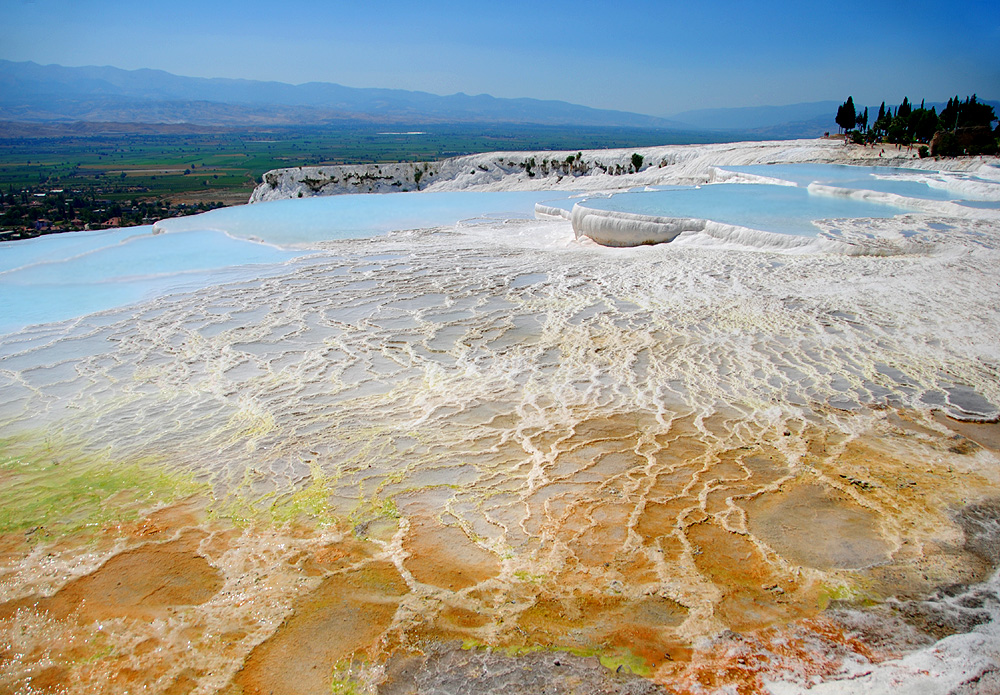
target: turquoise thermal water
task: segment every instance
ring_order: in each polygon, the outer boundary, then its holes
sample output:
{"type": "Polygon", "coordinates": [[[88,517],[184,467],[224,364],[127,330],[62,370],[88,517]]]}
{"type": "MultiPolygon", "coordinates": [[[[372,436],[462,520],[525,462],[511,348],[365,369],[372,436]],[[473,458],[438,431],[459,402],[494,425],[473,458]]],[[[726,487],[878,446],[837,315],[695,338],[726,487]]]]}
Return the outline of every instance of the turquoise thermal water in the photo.
{"type": "MultiPolygon", "coordinates": [[[[221,209],[198,215],[161,221],[154,228],[144,227],[54,235],[0,244],[0,333],[8,333],[33,324],[65,320],[177,292],[197,289],[231,281],[267,276],[312,250],[302,249],[322,242],[373,237],[393,231],[444,226],[475,219],[492,221],[531,217],[537,201],[569,210],[578,202],[592,208],[662,216],[702,218],[782,234],[813,236],[818,230],[812,220],[835,218],[888,218],[906,211],[898,207],[847,198],[811,194],[804,186],[815,181],[845,188],[866,188],[916,197],[948,199],[959,195],[903,176],[935,177],[935,172],[891,168],[809,164],[730,167],[726,169],[789,180],[801,186],[717,184],[697,188],[670,187],[622,193],[609,197],[567,197],[553,201],[552,191],[409,193],[340,195],[278,201],[221,209]]],[[[997,203],[969,203],[991,207],[997,203]]]]}
{"type": "Polygon", "coordinates": [[[325,241],[368,237],[393,231],[449,225],[470,218],[485,217],[533,217],[534,204],[552,196],[551,192],[529,192],[483,192],[403,193],[340,195],[276,201],[219,209],[195,216],[171,219],[160,224],[168,231],[203,229],[220,229],[241,238],[255,238],[278,245],[308,244],[325,241]]]}
{"type": "MultiPolygon", "coordinates": [[[[149,471],[178,473],[203,483],[224,520],[267,509],[302,511],[306,523],[197,529],[181,506],[177,524],[126,524],[127,545],[112,535],[73,554],[54,531],[41,525],[23,535],[30,552],[5,554],[2,589],[30,608],[5,621],[4,639],[19,646],[9,662],[28,678],[65,667],[66,681],[92,692],[128,671],[150,674],[150,690],[197,679],[197,689],[218,690],[303,605],[317,605],[314,589],[330,579],[358,588],[335,594],[392,616],[383,644],[414,644],[458,614],[500,615],[482,627],[483,643],[549,645],[552,606],[597,611],[576,643],[597,649],[648,629],[658,645],[721,644],[739,657],[770,659],[775,652],[747,626],[791,619],[796,601],[812,615],[817,600],[795,586],[837,587],[851,579],[867,603],[867,587],[907,574],[951,578],[965,531],[947,520],[945,504],[996,494],[996,459],[967,440],[932,429],[929,406],[981,420],[997,417],[998,238],[991,220],[913,215],[911,220],[844,223],[876,231],[912,233],[918,253],[844,255],[833,252],[782,254],[744,248],[676,245],[614,250],[573,243],[568,224],[536,222],[396,235],[351,228],[349,211],[372,200],[387,206],[382,226],[429,227],[431,213],[399,205],[447,200],[401,195],[296,200],[228,210],[132,230],[54,236],[0,247],[0,316],[40,322],[116,306],[101,314],[0,336],[0,420],[3,436],[30,442],[58,472],[27,489],[76,475],[62,461],[67,442],[116,462],[151,461],[149,471]],[[47,619],[32,608],[102,562],[103,549],[169,548],[179,537],[190,537],[221,586],[204,604],[168,606],[164,618],[47,619]],[[451,578],[484,552],[502,568],[474,587],[425,583],[415,569],[405,576],[406,596],[368,604],[381,566],[410,570],[422,547],[413,540],[424,522],[451,529],[431,556],[451,578]],[[861,569],[855,543],[898,552],[884,568],[861,569]],[[292,238],[335,239],[346,232],[358,236],[311,249],[280,248],[292,238]],[[774,501],[765,529],[745,507],[755,499],[774,501]],[[372,556],[335,555],[364,541],[372,556]],[[936,549],[926,564],[917,564],[923,546],[936,549]],[[153,300],[134,304],[125,287],[153,300]],[[82,680],[101,667],[108,681],[82,680]],[[823,490],[822,495],[792,496],[795,489],[823,490]],[[786,553],[784,537],[801,539],[786,553]]],[[[946,596],[974,607],[953,623],[969,633],[949,636],[912,667],[939,680],[947,667],[957,687],[997,668],[976,658],[997,643],[995,579],[988,594],[946,596]]],[[[801,651],[812,665],[846,664],[821,684],[774,661],[785,692],[873,692],[865,677],[883,666],[846,658],[842,642],[804,641],[801,651]]],[[[511,208],[503,194],[456,194],[449,222],[511,208]]],[[[764,196],[743,206],[780,216],[788,212],[769,186],[741,185],[736,193],[764,196]]],[[[897,686],[907,671],[887,671],[885,693],[925,693],[938,683],[897,686]]],[[[712,196],[735,187],[718,185],[627,196],[712,196]]],[[[315,628],[315,640],[338,639],[339,617],[315,628]]],[[[805,207],[830,201],[843,214],[845,200],[813,195],[805,207]]],[[[891,208],[869,204],[852,210],[891,215],[891,208]]],[[[888,609],[865,614],[880,627],[888,609]]],[[[348,629],[370,630],[361,613],[348,629]]],[[[22,464],[8,457],[4,477],[22,464]]]]}
{"type": "Polygon", "coordinates": [[[27,325],[64,320],[178,291],[195,289],[227,280],[261,276],[304,253],[233,238],[219,231],[196,231],[155,235],[149,226],[116,230],[95,234],[66,234],[0,244],[0,285],[4,300],[0,318],[0,332],[9,332],[27,325]]]}
{"type": "Polygon", "coordinates": [[[308,250],[288,248],[299,244],[368,237],[392,231],[454,224],[470,217],[514,218],[531,216],[535,202],[552,195],[541,192],[508,193],[412,193],[331,196],[239,206],[159,222],[157,235],[150,226],[91,232],[68,233],[0,244],[0,289],[4,300],[0,312],[0,333],[8,333],[33,324],[65,320],[179,291],[192,290],[224,282],[269,275],[308,250]]]}
{"type": "Polygon", "coordinates": [[[811,223],[815,220],[837,218],[889,218],[907,211],[897,207],[842,197],[832,197],[810,194],[807,189],[793,186],[733,184],[714,184],[701,187],[616,194],[608,198],[591,198],[580,204],[592,209],[615,211],[657,216],[704,219],[776,233],[813,237],[820,230],[811,223]]]}
{"type": "MultiPolygon", "coordinates": [[[[932,187],[925,181],[937,176],[937,172],[893,167],[876,167],[849,165],[802,163],[785,164],[775,164],[720,167],[725,171],[750,174],[789,181],[803,187],[813,183],[817,183],[850,189],[875,191],[928,200],[955,201],[976,200],[959,191],[951,189],[932,187]]],[[[988,182],[974,177],[965,177],[970,180],[988,182]]]]}

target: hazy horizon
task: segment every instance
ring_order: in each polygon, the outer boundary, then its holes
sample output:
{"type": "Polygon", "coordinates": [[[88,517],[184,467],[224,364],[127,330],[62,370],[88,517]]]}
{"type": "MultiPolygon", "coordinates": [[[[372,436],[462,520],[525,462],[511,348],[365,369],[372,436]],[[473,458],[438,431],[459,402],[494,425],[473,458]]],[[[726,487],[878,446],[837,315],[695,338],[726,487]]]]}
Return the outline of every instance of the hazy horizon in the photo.
{"type": "Polygon", "coordinates": [[[903,16],[897,3],[882,1],[864,7],[862,20],[826,6],[807,6],[782,0],[762,10],[730,1],[684,7],[643,2],[609,10],[594,2],[509,3],[485,8],[451,1],[419,5],[396,2],[380,3],[378,7],[309,3],[296,5],[303,11],[290,15],[260,1],[121,5],[102,0],[83,5],[62,0],[37,0],[8,5],[0,35],[0,59],[70,66],[111,66],[129,70],[150,68],[190,77],[218,77],[290,83],[331,82],[352,87],[396,88],[445,95],[459,93],[560,100],[582,105],[666,117],[691,110],[730,107],[778,106],[853,97],[858,104],[897,103],[906,95],[912,100],[945,101],[956,94],[995,99],[1000,91],[1000,70],[991,47],[1000,44],[1000,5],[969,1],[955,8],[926,2],[909,3],[903,16]]]}

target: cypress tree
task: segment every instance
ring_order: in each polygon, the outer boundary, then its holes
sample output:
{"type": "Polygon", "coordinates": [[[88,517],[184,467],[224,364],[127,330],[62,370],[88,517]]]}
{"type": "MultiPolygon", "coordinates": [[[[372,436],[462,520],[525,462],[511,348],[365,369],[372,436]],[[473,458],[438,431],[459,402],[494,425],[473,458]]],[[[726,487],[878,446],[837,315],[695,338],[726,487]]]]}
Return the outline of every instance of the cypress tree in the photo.
{"type": "Polygon", "coordinates": [[[906,118],[911,114],[912,108],[909,102],[907,97],[904,96],[903,101],[897,110],[896,116],[906,118]]]}
{"type": "Polygon", "coordinates": [[[867,131],[868,127],[868,119],[869,121],[868,110],[866,106],[863,113],[857,115],[856,120],[856,125],[860,131],[867,131]]]}
{"type": "Polygon", "coordinates": [[[855,128],[857,116],[852,96],[849,96],[846,102],[839,108],[837,113],[836,122],[845,132],[855,128]]]}
{"type": "Polygon", "coordinates": [[[936,110],[933,106],[929,111],[925,109],[919,112],[920,117],[916,124],[916,128],[915,133],[916,139],[922,142],[928,142],[932,139],[934,134],[938,130],[939,120],[936,110]]]}

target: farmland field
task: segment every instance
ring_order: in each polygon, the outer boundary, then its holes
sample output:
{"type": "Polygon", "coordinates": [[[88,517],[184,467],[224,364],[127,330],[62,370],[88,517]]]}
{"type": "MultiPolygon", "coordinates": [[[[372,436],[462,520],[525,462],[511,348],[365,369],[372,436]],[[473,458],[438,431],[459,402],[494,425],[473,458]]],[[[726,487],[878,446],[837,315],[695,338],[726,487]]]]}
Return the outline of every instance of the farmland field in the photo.
{"type": "Polygon", "coordinates": [[[203,198],[208,194],[245,199],[262,174],[270,169],[303,165],[365,163],[432,160],[473,153],[500,150],[580,149],[641,146],[697,141],[693,134],[620,128],[568,128],[536,126],[476,126],[462,125],[402,127],[396,126],[312,127],[228,130],[182,133],[95,133],[39,137],[13,137],[0,124],[0,185],[4,190],[55,185],[90,191],[99,190],[108,200],[130,200],[135,196],[192,197],[203,198]]]}
{"type": "Polygon", "coordinates": [[[122,226],[226,205],[243,204],[267,170],[293,166],[435,160],[459,155],[500,150],[557,150],[641,146],[705,140],[704,134],[622,128],[593,128],[505,125],[448,125],[392,126],[367,124],[324,127],[221,128],[119,124],[34,124],[0,123],[0,228],[18,236],[103,226],[122,226]]]}

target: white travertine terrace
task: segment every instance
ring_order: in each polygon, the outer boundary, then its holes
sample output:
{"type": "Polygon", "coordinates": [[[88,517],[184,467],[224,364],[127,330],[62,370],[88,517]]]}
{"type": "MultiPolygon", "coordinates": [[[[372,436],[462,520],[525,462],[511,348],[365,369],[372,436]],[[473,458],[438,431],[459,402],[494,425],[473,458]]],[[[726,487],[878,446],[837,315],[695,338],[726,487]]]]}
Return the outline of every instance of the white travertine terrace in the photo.
{"type": "MultiPolygon", "coordinates": [[[[928,170],[927,176],[911,175],[912,179],[935,187],[992,197],[1000,197],[1000,170],[990,164],[997,158],[980,158],[944,160],[920,159],[913,149],[852,147],[831,139],[765,143],[739,143],[570,152],[492,153],[453,158],[439,162],[294,168],[269,171],[251,197],[250,202],[329,195],[414,190],[437,191],[505,191],[512,190],[611,191],[640,186],[704,184],[722,182],[748,182],[792,185],[783,180],[727,171],[718,167],[800,162],[873,165],[928,170]],[[632,168],[632,154],[642,155],[643,163],[638,172],[632,168]]],[[[799,239],[780,239],[747,229],[704,219],[662,217],[592,210],[578,204],[571,212],[539,203],[535,212],[541,218],[571,220],[575,235],[588,237],[603,245],[623,247],[669,242],[684,233],[705,232],[716,238],[772,248],[843,249],[822,239],[809,244],[799,239]]],[[[918,200],[888,193],[852,190],[814,183],[808,189],[815,195],[842,196],[889,204],[933,214],[1000,221],[1000,211],[978,210],[943,201],[918,200]]]]}
{"type": "MultiPolygon", "coordinates": [[[[217,516],[239,521],[274,512],[272,525],[183,528],[222,586],[199,606],[181,605],[156,621],[116,618],[99,623],[102,658],[59,661],[77,682],[114,686],[123,664],[139,676],[162,668],[161,688],[187,677],[205,693],[227,688],[245,661],[301,614],[302,598],[329,582],[377,566],[400,590],[370,601],[385,613],[385,626],[361,646],[374,683],[386,641],[409,647],[449,618],[461,617],[462,638],[493,646],[604,649],[619,628],[657,648],[649,676],[669,688],[680,667],[663,654],[677,645],[703,659],[729,654],[735,671],[755,661],[770,693],[957,693],[1000,669],[998,576],[976,576],[961,509],[1000,496],[1000,456],[958,435],[942,412],[962,420],[995,420],[1000,404],[1000,229],[992,212],[936,203],[890,219],[826,220],[813,240],[699,221],[659,246],[607,249],[574,234],[571,216],[588,226],[594,215],[542,205],[535,220],[470,220],[454,225],[312,244],[309,253],[267,271],[0,336],[0,427],[4,436],[68,469],[60,444],[196,480],[217,516]],[[788,639],[823,599],[861,608],[847,625],[904,627],[902,607],[942,618],[956,632],[874,652],[828,641],[788,639]],[[463,584],[417,565],[423,551],[445,569],[472,567],[463,584]],[[934,593],[958,582],[960,593],[934,593]]],[[[653,148],[581,154],[591,171],[574,177],[567,153],[536,153],[533,178],[508,154],[480,155],[433,165],[420,178],[432,190],[603,190],[659,183],[706,183],[726,176],[709,165],[791,161],[859,161],[858,151],[830,141],[653,148]],[[645,156],[641,172],[617,175],[593,170],[627,165],[634,150],[645,156]]],[[[42,602],[125,551],[171,543],[144,526],[112,547],[45,550],[3,557],[0,602],[42,602]]],[[[97,626],[33,614],[30,607],[0,621],[7,681],[61,658],[52,645],[72,638],[86,656],[97,626]]],[[[344,170],[324,167],[273,173],[254,199],[346,192],[405,180],[415,165],[382,166],[383,182],[343,185],[344,170]],[[303,179],[320,173],[331,180],[314,191],[303,179]]],[[[992,160],[929,162],[868,152],[863,163],[950,168],[987,176],[992,160]]],[[[612,217],[637,241],[672,233],[669,222],[612,217]]],[[[20,459],[9,458],[0,474],[18,476],[20,459]]],[[[166,222],[160,244],[178,233],[166,222]]]]}
{"type": "Polygon", "coordinates": [[[384,193],[408,190],[447,191],[533,190],[590,191],[620,189],[640,186],[673,184],[694,185],[733,178],[735,174],[717,171],[714,167],[803,162],[854,164],[974,173],[983,171],[991,159],[969,158],[947,160],[919,159],[915,150],[890,146],[886,149],[846,146],[840,140],[800,140],[796,141],[753,142],[574,151],[500,152],[462,156],[435,162],[301,167],[268,171],[250,198],[251,203],[290,198],[351,193],[384,193]],[[638,172],[630,172],[632,154],[643,156],[643,164],[638,172]]]}

